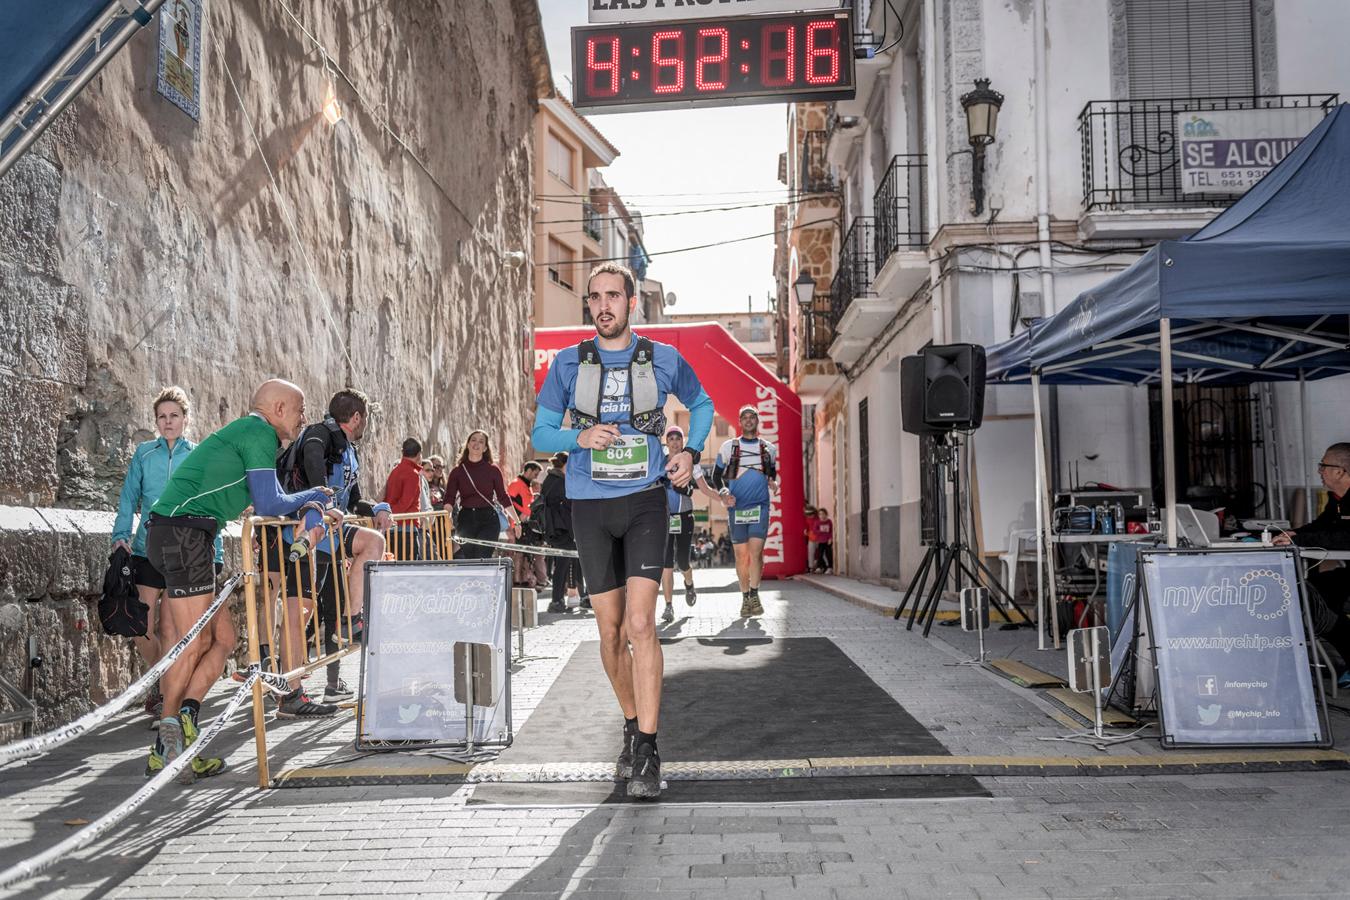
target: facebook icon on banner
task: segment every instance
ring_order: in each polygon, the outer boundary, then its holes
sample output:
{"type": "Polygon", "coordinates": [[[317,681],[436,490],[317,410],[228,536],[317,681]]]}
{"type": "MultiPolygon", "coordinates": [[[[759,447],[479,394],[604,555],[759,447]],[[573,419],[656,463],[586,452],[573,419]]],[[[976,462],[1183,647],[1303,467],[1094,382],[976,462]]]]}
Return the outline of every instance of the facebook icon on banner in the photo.
{"type": "Polygon", "coordinates": [[[1197,676],[1198,686],[1198,693],[1202,696],[1213,696],[1217,694],[1217,679],[1213,676],[1197,676]]]}

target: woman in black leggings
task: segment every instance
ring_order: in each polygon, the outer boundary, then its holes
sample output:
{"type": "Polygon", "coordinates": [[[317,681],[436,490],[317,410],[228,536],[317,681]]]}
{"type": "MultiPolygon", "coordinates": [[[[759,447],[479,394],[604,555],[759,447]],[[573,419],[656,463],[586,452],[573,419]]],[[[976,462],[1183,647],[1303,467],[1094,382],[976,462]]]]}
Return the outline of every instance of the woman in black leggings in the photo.
{"type": "MultiPolygon", "coordinates": [[[[444,509],[451,510],[458,509],[455,519],[455,534],[466,539],[497,541],[502,531],[499,512],[508,519],[508,530],[512,537],[519,537],[520,525],[511,504],[500,469],[494,465],[487,434],[475,428],[466,438],[457,464],[446,477],[444,509]]],[[[480,559],[498,555],[492,548],[469,544],[456,546],[455,557],[462,559],[480,559]]]]}

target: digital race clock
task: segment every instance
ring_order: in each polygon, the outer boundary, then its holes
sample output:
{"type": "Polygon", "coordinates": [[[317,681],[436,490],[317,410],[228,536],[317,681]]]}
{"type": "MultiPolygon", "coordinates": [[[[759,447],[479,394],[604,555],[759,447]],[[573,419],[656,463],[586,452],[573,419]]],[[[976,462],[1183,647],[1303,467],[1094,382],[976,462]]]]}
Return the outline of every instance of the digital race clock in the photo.
{"type": "Polygon", "coordinates": [[[854,96],[854,67],[851,18],[846,10],[828,12],[578,27],[572,29],[574,107],[587,112],[632,111],[664,106],[717,105],[850,98],[854,96]]]}

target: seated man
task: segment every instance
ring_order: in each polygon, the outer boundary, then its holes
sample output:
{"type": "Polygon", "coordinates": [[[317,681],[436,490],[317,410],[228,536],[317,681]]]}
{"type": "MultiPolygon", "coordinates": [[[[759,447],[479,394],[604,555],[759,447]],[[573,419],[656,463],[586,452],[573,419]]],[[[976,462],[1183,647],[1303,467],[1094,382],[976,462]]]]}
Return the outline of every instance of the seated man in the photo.
{"type": "MultiPolygon", "coordinates": [[[[357,641],[363,628],[364,563],[383,559],[385,548],[384,532],[391,524],[389,503],[370,504],[362,499],[359,487],[360,461],[356,450],[365,433],[370,413],[368,398],[360,391],[348,388],[332,396],[325,421],[309,426],[279,462],[279,477],[289,491],[326,487],[332,490],[335,506],[344,512],[373,517],[376,530],[343,523],[340,527],[342,548],[340,553],[327,535],[318,543],[315,569],[319,595],[319,624],[324,630],[324,654],[337,652],[339,631],[346,632],[346,622],[339,623],[338,593],[346,599],[357,641]],[[340,558],[350,562],[350,570],[342,584],[343,572],[334,562],[340,558]]],[[[287,623],[291,632],[280,641],[284,670],[293,671],[305,663],[308,654],[303,625],[315,612],[306,580],[309,564],[307,560],[285,567],[287,586],[287,623]],[[291,576],[297,569],[301,573],[299,585],[291,576]]],[[[338,662],[328,664],[324,704],[315,704],[303,693],[298,679],[291,681],[292,692],[278,704],[279,718],[305,718],[334,714],[333,702],[348,699],[352,694],[339,678],[338,662]]]]}
{"type": "MultiPolygon", "coordinates": [[[[1292,532],[1278,535],[1272,543],[1280,546],[1294,544],[1300,547],[1330,550],[1350,550],[1350,505],[1347,501],[1347,494],[1350,490],[1350,443],[1340,442],[1328,447],[1318,464],[1318,473],[1329,494],[1326,506],[1317,518],[1292,532]]],[[[1326,637],[1336,648],[1346,664],[1350,664],[1350,624],[1344,617],[1346,601],[1350,596],[1350,568],[1340,566],[1329,571],[1315,571],[1309,574],[1306,581],[1310,588],[1310,602],[1314,604],[1314,622],[1319,636],[1326,637]],[[1317,616],[1317,597],[1330,611],[1333,616],[1317,616]]],[[[1337,680],[1340,687],[1350,687],[1350,669],[1337,680]]]]}

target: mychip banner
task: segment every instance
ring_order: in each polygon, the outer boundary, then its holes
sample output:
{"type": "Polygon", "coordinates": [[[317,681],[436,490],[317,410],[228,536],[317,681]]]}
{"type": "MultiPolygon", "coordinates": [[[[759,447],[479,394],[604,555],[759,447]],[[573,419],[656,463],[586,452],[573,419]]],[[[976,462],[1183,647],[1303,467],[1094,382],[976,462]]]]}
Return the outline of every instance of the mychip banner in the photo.
{"type": "Polygon", "coordinates": [[[1180,180],[1183,194],[1206,193],[1242,193],[1259,181],[1296,146],[1325,117],[1326,111],[1320,107],[1299,108],[1196,111],[1177,113],[1176,131],[1180,161],[1180,180]]]}
{"type": "Polygon", "coordinates": [[[471,733],[474,745],[507,746],[511,741],[509,676],[510,662],[509,602],[511,571],[508,559],[422,562],[382,562],[368,565],[358,736],[357,747],[372,746],[371,742],[406,741],[428,746],[465,744],[471,733]]]}
{"type": "Polygon", "coordinates": [[[1259,550],[1211,551],[1141,550],[1144,596],[1158,685],[1163,745],[1330,746],[1320,691],[1312,678],[1298,557],[1291,548],[1264,548],[1259,550]]]}

